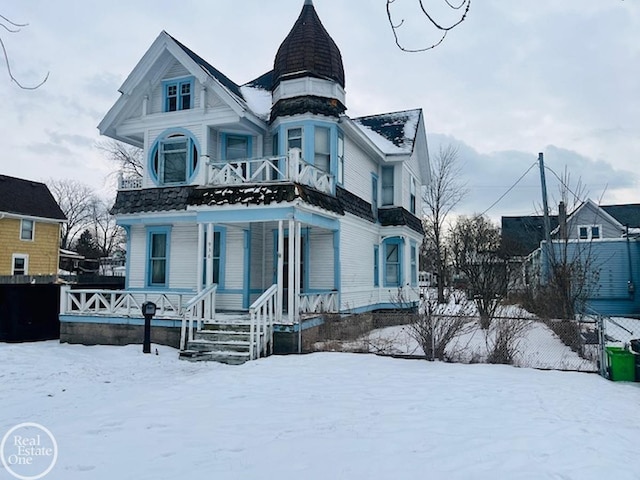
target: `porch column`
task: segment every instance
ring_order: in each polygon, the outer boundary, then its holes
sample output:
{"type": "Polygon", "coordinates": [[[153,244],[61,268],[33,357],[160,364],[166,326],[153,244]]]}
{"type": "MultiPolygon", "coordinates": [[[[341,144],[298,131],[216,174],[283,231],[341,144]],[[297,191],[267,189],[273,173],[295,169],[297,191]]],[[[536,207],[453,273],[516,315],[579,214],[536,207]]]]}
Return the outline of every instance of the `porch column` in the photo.
{"type": "Polygon", "coordinates": [[[213,262],[214,240],[214,223],[207,223],[206,249],[206,286],[209,286],[213,284],[213,262]]]}
{"type": "Polygon", "coordinates": [[[204,269],[205,248],[204,244],[205,240],[205,231],[204,224],[200,223],[198,225],[198,240],[196,256],[197,262],[197,288],[198,292],[202,291],[204,287],[203,283],[204,269]]]}
{"type": "Polygon", "coordinates": [[[295,221],[291,218],[288,222],[288,233],[289,231],[288,240],[288,315],[290,320],[296,321],[297,319],[294,302],[295,294],[295,249],[295,221]]]}
{"type": "Polygon", "coordinates": [[[278,235],[277,258],[277,285],[278,293],[277,300],[278,318],[282,320],[283,310],[283,306],[284,298],[283,300],[284,262],[284,231],[283,222],[281,219],[278,223],[278,235]]]}
{"type": "Polygon", "coordinates": [[[302,339],[301,326],[301,320],[299,304],[300,304],[301,282],[302,282],[301,271],[301,222],[295,222],[295,254],[294,273],[295,271],[294,279],[294,308],[295,320],[299,324],[298,335],[298,353],[302,353],[301,343],[302,339]]]}

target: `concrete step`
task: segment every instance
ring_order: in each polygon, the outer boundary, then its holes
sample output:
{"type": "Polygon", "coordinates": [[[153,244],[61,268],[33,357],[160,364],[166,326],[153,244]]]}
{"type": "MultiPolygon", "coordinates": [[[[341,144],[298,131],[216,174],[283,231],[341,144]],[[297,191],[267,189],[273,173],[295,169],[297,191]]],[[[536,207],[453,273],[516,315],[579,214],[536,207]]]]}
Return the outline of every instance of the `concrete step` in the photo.
{"type": "Polygon", "coordinates": [[[246,332],[250,332],[250,324],[247,320],[247,322],[221,323],[207,323],[202,325],[202,331],[223,331],[246,332]]]}
{"type": "Polygon", "coordinates": [[[250,357],[249,352],[239,352],[217,351],[202,352],[191,350],[180,351],[179,359],[195,362],[200,361],[213,361],[233,365],[239,365],[249,361],[250,357]]]}
{"type": "Polygon", "coordinates": [[[233,352],[249,352],[250,348],[250,341],[235,340],[223,341],[201,340],[197,340],[189,341],[187,347],[188,350],[204,352],[218,351],[233,352]]]}
{"type": "Polygon", "coordinates": [[[250,341],[250,332],[241,332],[231,331],[221,330],[223,331],[215,330],[203,330],[201,331],[195,332],[194,337],[197,340],[220,341],[250,341]]]}

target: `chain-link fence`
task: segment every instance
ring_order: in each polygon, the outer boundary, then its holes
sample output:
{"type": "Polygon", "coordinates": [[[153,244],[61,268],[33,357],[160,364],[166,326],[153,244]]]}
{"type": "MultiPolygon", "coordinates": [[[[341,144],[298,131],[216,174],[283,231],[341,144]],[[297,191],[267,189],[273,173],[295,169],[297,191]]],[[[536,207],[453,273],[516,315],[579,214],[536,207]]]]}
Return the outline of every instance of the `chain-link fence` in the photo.
{"type": "Polygon", "coordinates": [[[597,316],[596,321],[598,326],[599,342],[599,357],[600,373],[605,377],[617,381],[640,381],[640,319],[616,317],[607,317],[597,316]]]}
{"type": "Polygon", "coordinates": [[[529,315],[503,315],[492,319],[488,329],[480,328],[479,317],[459,309],[451,314],[436,311],[406,312],[383,312],[344,316],[335,315],[326,317],[314,342],[305,345],[307,351],[336,351],[365,352],[396,356],[435,359],[449,362],[510,364],[523,367],[560,370],[594,372],[599,370],[601,354],[597,319],[582,321],[555,320],[545,321],[529,315]]]}

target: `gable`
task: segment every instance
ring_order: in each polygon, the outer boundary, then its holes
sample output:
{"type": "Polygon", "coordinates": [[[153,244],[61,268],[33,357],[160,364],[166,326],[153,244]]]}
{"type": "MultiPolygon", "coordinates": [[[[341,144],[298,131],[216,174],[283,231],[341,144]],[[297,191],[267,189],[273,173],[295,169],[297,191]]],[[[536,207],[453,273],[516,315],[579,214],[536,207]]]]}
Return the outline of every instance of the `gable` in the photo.
{"type": "Polygon", "coordinates": [[[601,225],[601,238],[621,238],[623,229],[621,224],[604,210],[589,199],[571,214],[567,220],[567,234],[569,238],[578,238],[578,227],[583,226],[601,225]]]}
{"type": "Polygon", "coordinates": [[[60,221],[66,221],[66,217],[60,208],[46,185],[42,183],[1,175],[0,176],[0,213],[42,218],[60,221]]]}

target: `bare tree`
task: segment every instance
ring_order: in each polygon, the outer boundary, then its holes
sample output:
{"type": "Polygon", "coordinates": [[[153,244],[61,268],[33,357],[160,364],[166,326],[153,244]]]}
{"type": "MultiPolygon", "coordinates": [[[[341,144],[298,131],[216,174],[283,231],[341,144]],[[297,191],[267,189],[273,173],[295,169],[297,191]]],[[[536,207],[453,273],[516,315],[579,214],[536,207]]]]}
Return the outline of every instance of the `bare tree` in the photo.
{"type": "Polygon", "coordinates": [[[61,247],[66,249],[73,245],[76,238],[81,232],[91,225],[91,221],[94,205],[97,200],[93,191],[89,186],[74,180],[66,179],[59,180],[51,179],[46,183],[67,219],[67,223],[62,225],[61,234],[61,247]]]}
{"type": "MultiPolygon", "coordinates": [[[[44,84],[47,80],[49,76],[48,72],[44,79],[39,83],[34,86],[26,86],[17,80],[12,71],[6,46],[1,34],[0,36],[0,46],[5,62],[7,71],[12,82],[13,82],[19,87],[26,90],[35,90],[44,84]]],[[[7,32],[11,34],[15,34],[20,32],[22,28],[28,26],[28,24],[17,23],[6,17],[0,14],[0,26],[7,32]]]]}
{"type": "Polygon", "coordinates": [[[387,0],[386,6],[388,21],[392,31],[396,45],[403,51],[412,53],[419,52],[423,52],[434,48],[440,45],[444,40],[449,32],[464,22],[469,12],[471,0],[442,0],[448,9],[452,11],[456,14],[454,20],[446,24],[436,18],[436,14],[432,7],[427,9],[424,0],[417,0],[418,5],[422,13],[427,20],[430,27],[439,33],[439,38],[434,42],[426,46],[417,48],[409,48],[403,45],[399,38],[398,31],[403,25],[406,19],[394,20],[392,13],[393,5],[397,0],[387,0]]]}
{"type": "Polygon", "coordinates": [[[428,186],[423,189],[423,222],[425,233],[424,250],[432,257],[433,265],[438,278],[437,287],[438,295],[437,299],[440,304],[445,301],[444,290],[447,267],[445,240],[445,223],[452,210],[464,197],[468,191],[465,185],[461,180],[461,170],[458,160],[458,148],[452,145],[441,148],[433,158],[432,165],[431,181],[428,186]]]}
{"type": "Polygon", "coordinates": [[[117,224],[114,216],[110,213],[108,203],[102,200],[96,200],[92,205],[92,209],[91,218],[93,238],[101,257],[107,257],[111,256],[117,251],[121,249],[125,239],[125,234],[123,228],[117,224]]]}
{"type": "Polygon", "coordinates": [[[114,140],[109,140],[98,142],[96,147],[104,153],[107,159],[115,163],[118,167],[116,172],[126,178],[142,178],[144,170],[143,153],[142,149],[114,140]]]}
{"type": "Polygon", "coordinates": [[[480,316],[480,326],[484,329],[488,329],[500,303],[507,293],[509,282],[509,272],[508,263],[500,248],[501,244],[499,228],[493,224],[484,216],[459,217],[450,234],[449,241],[456,270],[464,275],[470,293],[480,316]]]}

